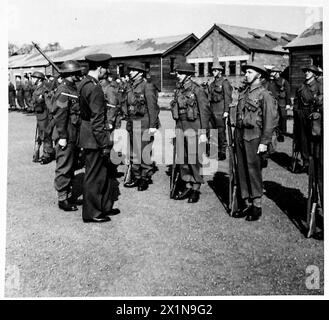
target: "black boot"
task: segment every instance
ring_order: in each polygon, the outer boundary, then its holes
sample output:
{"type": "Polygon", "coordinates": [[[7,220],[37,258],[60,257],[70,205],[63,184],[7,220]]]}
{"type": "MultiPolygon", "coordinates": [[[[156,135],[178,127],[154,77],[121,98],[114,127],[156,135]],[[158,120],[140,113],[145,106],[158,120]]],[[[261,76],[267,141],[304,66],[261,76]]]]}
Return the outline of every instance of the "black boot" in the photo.
{"type": "Polygon", "coordinates": [[[148,180],[144,179],[146,178],[142,178],[139,180],[138,187],[138,191],[144,191],[148,189],[149,183],[148,185],[148,180]]]}
{"type": "Polygon", "coordinates": [[[218,155],[218,160],[221,161],[225,160],[226,158],[226,153],[224,152],[219,152],[218,155]]]}
{"type": "Polygon", "coordinates": [[[128,188],[132,188],[138,186],[139,182],[139,179],[132,179],[131,181],[124,183],[124,187],[128,188]]]}
{"type": "Polygon", "coordinates": [[[262,213],[262,208],[260,207],[252,206],[252,210],[249,213],[246,218],[246,221],[255,221],[259,219],[261,217],[262,213]]]}
{"type": "Polygon", "coordinates": [[[175,195],[174,199],[177,200],[183,200],[188,198],[192,191],[192,188],[185,188],[184,190],[175,195]]]}
{"type": "Polygon", "coordinates": [[[243,218],[247,216],[250,212],[252,210],[252,206],[250,205],[247,206],[242,209],[240,209],[237,211],[232,213],[232,217],[235,218],[243,218]]]}
{"type": "Polygon", "coordinates": [[[199,201],[200,195],[200,191],[196,190],[192,190],[192,191],[189,197],[188,202],[189,203],[195,203],[199,201]]]}
{"type": "Polygon", "coordinates": [[[64,201],[58,201],[58,205],[61,210],[68,211],[77,211],[78,209],[75,205],[71,203],[67,200],[62,200],[64,201]]]}

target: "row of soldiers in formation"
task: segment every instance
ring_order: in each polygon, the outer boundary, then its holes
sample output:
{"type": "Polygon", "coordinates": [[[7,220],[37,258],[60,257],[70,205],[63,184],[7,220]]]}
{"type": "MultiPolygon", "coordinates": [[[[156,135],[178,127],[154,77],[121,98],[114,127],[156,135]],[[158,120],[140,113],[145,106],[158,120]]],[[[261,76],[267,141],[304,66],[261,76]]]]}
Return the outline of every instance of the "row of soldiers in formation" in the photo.
{"type": "MultiPolygon", "coordinates": [[[[82,216],[84,222],[106,222],[118,210],[112,208],[119,195],[118,183],[116,179],[116,167],[109,159],[113,145],[109,133],[120,126],[120,119],[125,118],[127,122],[126,128],[131,140],[131,146],[139,144],[140,148],[133,148],[131,162],[132,178],[125,182],[124,186],[130,188],[136,187],[140,191],[146,190],[151,182],[151,178],[155,171],[154,164],[145,162],[141,154],[150,141],[141,140],[141,134],[134,134],[135,129],[149,134],[150,140],[159,127],[158,89],[146,76],[147,72],[142,64],[137,62],[129,66],[129,81],[121,82],[119,87],[108,70],[111,56],[106,54],[95,54],[84,57],[89,66],[88,72],[83,72],[83,68],[75,61],[66,61],[60,67],[61,83],[50,90],[45,83],[45,75],[38,71],[32,74],[33,83],[36,87],[33,93],[32,102],[37,118],[39,143],[43,143],[42,165],[48,163],[54,153],[51,140],[55,141],[56,159],[55,186],[58,193],[58,203],[60,208],[67,211],[77,210],[75,202],[71,195],[73,178],[78,149],[83,148],[85,157],[85,172],[83,184],[83,203],[82,216]],[[52,101],[47,109],[47,100],[52,101]],[[134,126],[134,122],[139,122],[140,126],[134,126]]],[[[234,138],[235,151],[237,159],[237,174],[242,202],[232,216],[236,218],[245,217],[247,221],[256,221],[262,214],[262,198],[263,194],[262,171],[262,155],[270,152],[274,136],[278,133],[279,140],[283,141],[283,135],[286,131],[286,111],[291,108],[289,86],[288,82],[280,77],[280,70],[276,68],[271,70],[271,76],[268,81],[268,70],[256,63],[249,63],[241,67],[245,74],[245,86],[240,92],[236,108],[234,138]]],[[[218,160],[224,160],[226,156],[226,120],[231,116],[232,88],[228,80],[222,76],[222,68],[219,63],[214,63],[212,70],[214,78],[207,91],[192,80],[194,69],[191,64],[183,63],[175,69],[178,81],[171,106],[172,115],[176,123],[176,129],[194,131],[197,144],[206,143],[209,138],[206,133],[199,134],[200,129],[216,128],[218,133],[218,160]]],[[[306,167],[311,151],[311,144],[316,141],[320,147],[322,139],[314,136],[310,115],[316,112],[322,113],[322,82],[316,78],[321,73],[315,65],[302,68],[305,73],[305,81],[297,93],[295,107],[298,111],[299,147],[306,167]]],[[[179,165],[179,175],[184,186],[172,197],[177,200],[188,199],[189,204],[197,202],[200,196],[200,187],[203,182],[199,160],[190,164],[188,154],[190,139],[185,139],[183,145],[177,144],[176,149],[184,148],[185,162],[179,165]]]]}

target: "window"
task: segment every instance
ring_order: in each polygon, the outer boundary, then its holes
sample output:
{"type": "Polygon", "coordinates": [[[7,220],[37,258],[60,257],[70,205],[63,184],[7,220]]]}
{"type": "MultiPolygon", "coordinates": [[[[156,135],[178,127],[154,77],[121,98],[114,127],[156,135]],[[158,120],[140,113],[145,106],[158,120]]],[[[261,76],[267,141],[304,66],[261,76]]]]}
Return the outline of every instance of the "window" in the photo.
{"type": "Polygon", "coordinates": [[[145,68],[148,73],[150,70],[150,62],[144,62],[145,68]]]}
{"type": "Polygon", "coordinates": [[[120,77],[123,77],[124,75],[124,65],[125,64],[121,63],[119,64],[118,64],[117,68],[117,72],[120,77]]]}
{"type": "Polygon", "coordinates": [[[174,73],[175,71],[174,72],[175,68],[175,57],[170,57],[170,73],[174,73]]]}
{"type": "Polygon", "coordinates": [[[244,73],[241,69],[242,66],[246,64],[247,64],[247,60],[244,60],[240,61],[240,75],[244,75],[244,73]]]}
{"type": "Polygon", "coordinates": [[[312,55],[311,58],[311,64],[312,64],[323,69],[323,56],[321,55],[312,55]]]}
{"type": "Polygon", "coordinates": [[[224,76],[226,73],[226,66],[225,62],[220,62],[220,64],[222,67],[223,68],[222,73],[224,76]]]}
{"type": "Polygon", "coordinates": [[[213,62],[208,62],[208,76],[212,76],[212,70],[213,62]]]}
{"type": "Polygon", "coordinates": [[[236,61],[230,61],[229,64],[229,75],[236,75],[236,61]]]}
{"type": "Polygon", "coordinates": [[[204,77],[204,63],[199,63],[199,77],[204,77]]]}

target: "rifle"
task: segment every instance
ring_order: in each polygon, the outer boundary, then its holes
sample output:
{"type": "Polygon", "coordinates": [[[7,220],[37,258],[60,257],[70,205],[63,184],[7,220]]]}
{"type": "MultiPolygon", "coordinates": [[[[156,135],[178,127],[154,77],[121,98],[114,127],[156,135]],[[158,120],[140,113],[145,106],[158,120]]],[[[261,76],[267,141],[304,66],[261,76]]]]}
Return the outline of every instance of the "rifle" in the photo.
{"type": "Polygon", "coordinates": [[[39,160],[40,152],[40,145],[38,139],[38,124],[36,124],[35,136],[35,140],[33,154],[33,160],[31,161],[36,162],[40,161],[39,160]]]}
{"type": "Polygon", "coordinates": [[[173,138],[173,161],[170,179],[170,198],[173,199],[177,193],[178,189],[178,183],[180,176],[180,172],[179,167],[176,163],[176,138],[173,138]]]}
{"type": "Polygon", "coordinates": [[[318,200],[319,196],[318,191],[318,161],[315,157],[311,156],[310,155],[309,168],[309,177],[308,190],[307,213],[307,221],[308,229],[307,238],[309,238],[315,233],[316,227],[316,215],[318,207],[318,200]]]}
{"type": "Polygon", "coordinates": [[[238,178],[237,174],[238,170],[237,164],[236,147],[233,138],[232,126],[229,115],[226,122],[227,126],[228,138],[229,162],[229,170],[230,174],[229,185],[229,213],[231,217],[234,212],[237,212],[239,208],[239,204],[241,201],[240,188],[239,190],[238,178]]]}
{"type": "Polygon", "coordinates": [[[130,161],[129,163],[126,170],[123,181],[124,185],[126,183],[130,183],[132,180],[132,164],[130,161]]]}
{"type": "MultiPolygon", "coordinates": [[[[76,99],[78,99],[78,96],[76,95],[70,94],[63,92],[61,92],[62,95],[76,99]]],[[[106,106],[112,108],[116,108],[116,106],[108,103],[106,103],[106,106]]]]}
{"type": "Polygon", "coordinates": [[[32,41],[33,46],[38,50],[38,51],[50,64],[59,74],[61,73],[59,69],[56,65],[42,50],[38,45],[39,44],[37,44],[32,41]]]}

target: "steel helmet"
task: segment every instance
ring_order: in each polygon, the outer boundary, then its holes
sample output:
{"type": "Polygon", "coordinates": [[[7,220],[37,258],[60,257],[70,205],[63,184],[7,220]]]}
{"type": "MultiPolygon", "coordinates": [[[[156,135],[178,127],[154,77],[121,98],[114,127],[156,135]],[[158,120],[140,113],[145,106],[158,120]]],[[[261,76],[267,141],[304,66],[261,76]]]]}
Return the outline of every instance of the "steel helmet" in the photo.
{"type": "Polygon", "coordinates": [[[64,62],[60,65],[60,73],[65,74],[67,73],[68,74],[80,72],[83,68],[82,67],[77,61],[73,60],[69,60],[64,62]]]}
{"type": "Polygon", "coordinates": [[[38,78],[43,80],[45,79],[45,75],[41,72],[39,71],[35,71],[31,76],[31,77],[38,78]]]}

